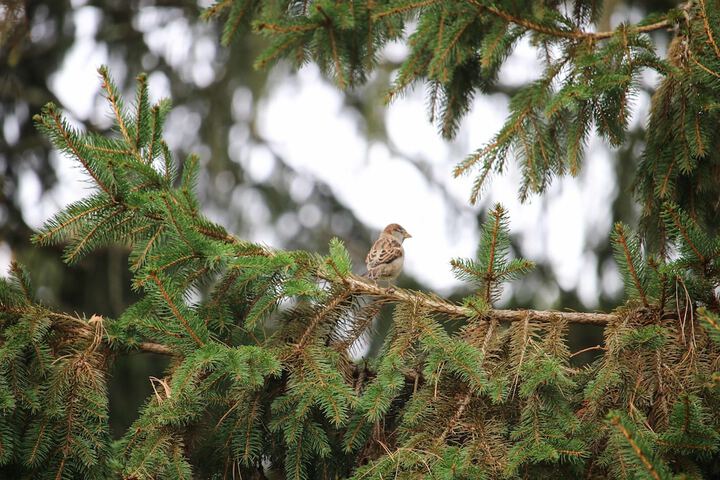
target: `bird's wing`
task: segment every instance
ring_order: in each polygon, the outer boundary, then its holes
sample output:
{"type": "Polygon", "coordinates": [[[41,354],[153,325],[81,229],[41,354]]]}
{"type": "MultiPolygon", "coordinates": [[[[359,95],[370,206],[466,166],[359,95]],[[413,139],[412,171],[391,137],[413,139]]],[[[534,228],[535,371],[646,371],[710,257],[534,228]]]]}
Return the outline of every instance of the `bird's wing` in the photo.
{"type": "Polygon", "coordinates": [[[368,270],[375,268],[381,265],[390,263],[403,255],[402,247],[398,242],[393,239],[385,238],[380,238],[375,243],[366,257],[366,263],[368,270]]]}

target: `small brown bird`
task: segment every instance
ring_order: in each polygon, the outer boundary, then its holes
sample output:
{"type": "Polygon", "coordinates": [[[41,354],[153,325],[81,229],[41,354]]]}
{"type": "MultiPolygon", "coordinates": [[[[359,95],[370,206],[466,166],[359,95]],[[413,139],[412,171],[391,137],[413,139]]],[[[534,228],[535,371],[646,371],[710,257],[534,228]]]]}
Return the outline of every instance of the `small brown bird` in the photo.
{"type": "Polygon", "coordinates": [[[402,246],[404,239],[411,238],[411,235],[400,225],[394,223],[388,225],[381,233],[379,237],[370,250],[366,258],[367,274],[368,278],[377,281],[389,283],[395,280],[401,273],[404,261],[404,250],[402,246]]]}

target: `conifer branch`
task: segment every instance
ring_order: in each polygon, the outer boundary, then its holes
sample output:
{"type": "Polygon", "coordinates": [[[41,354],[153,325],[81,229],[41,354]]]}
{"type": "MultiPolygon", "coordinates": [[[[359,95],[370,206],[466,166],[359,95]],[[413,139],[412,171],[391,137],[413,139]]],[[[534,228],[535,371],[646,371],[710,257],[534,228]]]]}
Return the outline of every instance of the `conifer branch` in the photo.
{"type": "MultiPolygon", "coordinates": [[[[278,33],[296,33],[307,32],[319,28],[320,24],[316,23],[299,25],[282,26],[275,24],[265,23],[261,23],[256,26],[258,31],[267,30],[278,33]]],[[[295,41],[292,38],[291,41],[295,41]]]]}
{"type": "MultiPolygon", "coordinates": [[[[712,57],[718,55],[715,4],[704,0],[671,11],[659,22],[607,32],[583,32],[578,27],[596,13],[594,2],[577,2],[574,17],[550,7],[527,13],[508,2],[416,0],[388,2],[374,14],[372,4],[306,12],[307,2],[293,2],[274,11],[258,0],[237,0],[226,29],[231,35],[240,24],[241,7],[287,29],[263,61],[296,51],[298,63],[312,57],[326,71],[335,68],[340,86],[364,77],[366,59],[407,24],[407,10],[419,9],[418,34],[409,41],[412,52],[395,85],[426,78],[433,88],[433,104],[447,125],[463,114],[462,91],[472,94],[512,50],[512,43],[530,30],[543,46],[558,45],[558,55],[547,51],[545,76],[511,104],[512,115],[492,143],[457,167],[458,174],[485,160],[472,197],[475,201],[484,175],[501,168],[511,152],[517,154],[526,180],[522,192],[542,190],[553,173],[576,172],[589,124],[617,144],[627,129],[626,105],[638,68],[649,67],[669,74],[653,103],[653,117],[673,117],[658,128],[648,128],[650,140],[661,145],[643,158],[652,162],[653,213],[680,254],[677,259],[654,250],[621,224],[615,225],[615,251],[632,304],[610,313],[491,309],[501,285],[530,271],[533,262],[518,258],[507,261],[511,248],[507,219],[499,205],[487,220],[476,260],[452,260],[454,274],[478,288],[460,303],[423,291],[384,287],[352,273],[352,259],[340,240],[331,240],[328,257],[308,251],[277,251],[241,240],[202,216],[195,193],[197,158],[190,157],[179,181],[174,161],[160,134],[166,106],[149,107],[144,76],[140,80],[135,121],[106,72],[101,70],[123,140],[76,132],[50,105],[37,122],[63,152],[77,157],[102,191],[72,206],[49,222],[42,241],[69,239],[66,261],[111,241],[129,241],[134,283],[145,285],[145,295],[115,322],[52,311],[37,303],[21,269],[13,263],[13,279],[0,283],[0,476],[8,472],[29,478],[78,476],[98,480],[117,474],[179,478],[220,475],[225,457],[225,475],[260,476],[283,467],[288,478],[353,475],[357,478],[431,478],[537,477],[551,470],[562,477],[640,477],[660,480],[706,470],[704,462],[720,450],[720,433],[712,415],[719,403],[710,390],[720,384],[715,362],[720,334],[717,293],[718,245],[714,228],[707,229],[705,183],[689,194],[690,202],[663,208],[658,197],[685,195],[687,171],[704,176],[715,152],[712,134],[716,113],[703,98],[720,74],[712,57]],[[150,398],[140,418],[118,444],[109,440],[106,381],[107,356],[142,351],[174,357],[161,392],[150,398]],[[382,354],[373,363],[350,362],[344,350],[360,337],[384,303],[394,303],[393,325],[382,354]],[[644,32],[674,25],[684,11],[693,39],[680,32],[675,49],[686,57],[660,61],[644,32]],[[566,323],[606,325],[604,344],[569,352],[566,323]],[[606,352],[584,368],[573,368],[570,359],[590,350],[606,352]],[[197,306],[186,299],[192,285],[211,284],[197,306]],[[569,62],[568,88],[557,93],[550,86],[569,62]],[[675,307],[665,307],[672,278],[677,278],[675,307]],[[486,59],[483,75],[463,67],[486,59]],[[557,156],[565,142],[572,142],[569,161],[557,156]],[[456,86],[444,84],[464,77],[482,82],[456,86]],[[474,34],[489,38],[487,57],[474,34]],[[458,330],[441,325],[449,319],[466,324],[458,330]],[[555,126],[563,122],[583,124],[575,130],[555,126]],[[215,421],[214,434],[197,436],[215,421]],[[695,342],[695,325],[704,330],[695,342]],[[664,152],[666,139],[677,141],[664,152]]],[[[234,2],[220,0],[218,10],[234,2]]]]}
{"type": "MultiPolygon", "coordinates": [[[[91,343],[97,346],[101,342],[109,343],[108,338],[97,338],[97,333],[91,323],[79,317],[70,315],[62,312],[56,312],[38,305],[34,305],[23,307],[11,307],[4,305],[0,305],[0,312],[23,316],[24,315],[38,315],[51,318],[55,320],[55,328],[60,332],[76,338],[79,337],[87,339],[91,339],[91,343]]],[[[139,350],[150,353],[156,353],[166,355],[173,355],[174,351],[170,348],[164,345],[153,342],[141,342],[136,345],[139,350]]],[[[99,315],[94,315],[90,318],[102,319],[99,315]]],[[[23,289],[27,287],[21,286],[23,289]]]]}
{"type": "Polygon", "coordinates": [[[668,194],[669,189],[672,177],[675,172],[676,158],[674,155],[672,160],[667,168],[660,187],[658,196],[660,199],[665,198],[668,194]]]}
{"type": "MultiPolygon", "coordinates": [[[[470,3],[482,11],[486,11],[508,22],[513,23],[534,31],[556,37],[572,39],[588,39],[599,40],[611,38],[616,34],[616,31],[592,32],[577,30],[562,30],[542,25],[527,19],[517,17],[507,12],[492,6],[484,5],[477,0],[469,0],[470,3]]],[[[641,33],[645,33],[669,27],[672,23],[667,18],[651,24],[631,27],[631,30],[641,33]]]]}
{"type": "MultiPolygon", "coordinates": [[[[465,410],[470,403],[473,397],[473,390],[468,390],[468,391],[460,402],[453,416],[440,436],[435,444],[439,445],[443,443],[454,427],[460,420],[465,410]]],[[[497,326],[497,320],[495,319],[490,322],[481,348],[480,349],[484,359],[487,353],[487,349],[494,334],[497,326]]]]}
{"type": "Polygon", "coordinates": [[[93,237],[97,231],[113,220],[124,212],[124,208],[122,206],[100,221],[98,221],[88,233],[76,244],[72,250],[67,253],[66,257],[67,263],[73,263],[86,245],[93,237]]]}
{"type": "Polygon", "coordinates": [[[10,268],[11,272],[15,275],[18,284],[23,294],[23,296],[27,302],[32,301],[32,295],[29,286],[25,280],[25,273],[23,269],[14,259],[11,263],[10,268]]]}
{"type": "Polygon", "coordinates": [[[332,25],[328,25],[326,28],[328,32],[336,74],[338,78],[338,87],[341,89],[345,89],[346,86],[344,76],[342,70],[342,66],[338,52],[337,45],[334,32],[332,25]]]}
{"type": "Polygon", "coordinates": [[[109,76],[107,68],[103,66],[99,70],[102,80],[102,88],[106,90],[108,100],[111,106],[119,128],[126,143],[131,146],[134,145],[126,125],[119,103],[119,99],[116,95],[112,81],[109,76]]]}
{"type": "MultiPolygon", "coordinates": [[[[137,99],[137,115],[135,129],[134,149],[136,153],[142,145],[141,139],[141,135],[144,127],[143,120],[146,114],[145,110],[149,107],[147,104],[147,77],[144,73],[137,77],[138,84],[137,99]]],[[[140,160],[139,155],[138,158],[140,160]]]]}
{"type": "Polygon", "coordinates": [[[387,10],[376,13],[372,15],[372,20],[376,21],[386,16],[394,15],[404,13],[416,9],[432,5],[440,2],[442,0],[425,0],[423,1],[415,2],[397,6],[387,10]]]}
{"type": "MultiPolygon", "coordinates": [[[[498,147],[503,144],[515,134],[519,131],[526,117],[531,112],[531,106],[527,106],[523,111],[519,113],[514,123],[508,128],[504,128],[496,137],[494,141],[487,145],[481,150],[470,155],[453,169],[453,176],[457,177],[461,176],[470,170],[479,160],[487,155],[498,147]]],[[[489,162],[484,168],[484,172],[489,172],[492,168],[492,162],[489,162]]],[[[470,203],[475,203],[474,200],[470,203]]]]}
{"type": "Polygon", "coordinates": [[[677,210],[671,205],[667,205],[666,210],[671,219],[674,226],[675,226],[685,242],[691,249],[697,257],[700,263],[706,263],[706,258],[695,244],[683,222],[681,217],[677,210]]]}
{"type": "Polygon", "coordinates": [[[704,29],[708,38],[708,43],[711,44],[718,59],[720,59],[720,49],[715,41],[712,33],[712,29],[708,21],[708,19],[704,0],[699,0],[699,2],[704,29]]]}
{"type": "Polygon", "coordinates": [[[137,270],[144,263],[147,256],[150,250],[159,236],[164,230],[164,226],[160,224],[156,229],[155,233],[149,238],[145,247],[137,258],[131,266],[131,270],[137,270]]]}
{"type": "MultiPolygon", "coordinates": [[[[442,314],[455,318],[477,318],[477,314],[473,309],[449,302],[434,296],[415,291],[396,288],[388,289],[380,287],[360,277],[351,275],[344,278],[354,294],[365,294],[380,297],[392,301],[411,303],[416,302],[430,312],[442,314]]],[[[535,310],[513,310],[493,309],[487,311],[484,315],[487,319],[505,322],[523,321],[529,316],[531,320],[542,321],[550,321],[554,319],[564,320],[570,323],[605,325],[618,319],[618,315],[613,314],[582,312],[543,311],[535,310]]]]}
{"type": "MultiPolygon", "coordinates": [[[[191,254],[185,255],[177,258],[166,264],[157,267],[152,273],[159,273],[169,269],[177,265],[195,258],[199,258],[198,254],[193,253],[191,254]]],[[[139,286],[143,286],[152,275],[151,273],[145,277],[141,279],[137,279],[135,283],[139,286]]]]}
{"type": "Polygon", "coordinates": [[[616,224],[615,229],[616,237],[623,254],[624,254],[625,260],[629,274],[645,307],[649,306],[648,300],[645,294],[644,288],[635,265],[633,256],[629,246],[625,231],[621,224],[616,224]]]}
{"type": "Polygon", "coordinates": [[[43,436],[47,427],[48,420],[44,419],[43,423],[38,434],[37,433],[37,438],[31,451],[28,458],[28,463],[32,465],[36,463],[38,456],[38,450],[40,446],[43,436]]]}
{"type": "MultiPolygon", "coordinates": [[[[432,312],[443,314],[456,318],[477,318],[478,314],[476,310],[446,301],[434,295],[398,288],[383,288],[365,278],[351,274],[340,278],[342,282],[348,287],[353,294],[364,294],[383,298],[390,301],[417,303],[432,312]]],[[[554,319],[563,320],[571,323],[601,325],[605,325],[618,319],[618,315],[610,313],[545,311],[535,310],[513,310],[491,309],[484,313],[485,318],[506,322],[522,321],[529,315],[532,320],[543,321],[549,321],[554,319]]],[[[239,245],[241,241],[231,235],[224,235],[220,237],[225,242],[239,245]]],[[[257,255],[271,257],[273,253],[259,247],[251,255],[257,255]]],[[[333,278],[320,272],[316,273],[320,279],[335,283],[338,278],[333,278]]],[[[199,232],[215,238],[215,233],[207,230],[195,229],[199,232]]]]}
{"type": "Polygon", "coordinates": [[[626,440],[635,454],[640,460],[650,476],[655,480],[661,480],[661,477],[651,462],[634,439],[632,434],[622,423],[619,415],[613,415],[610,420],[611,424],[616,427],[626,440]]]}
{"type": "Polygon", "coordinates": [[[201,19],[207,20],[217,15],[232,4],[232,0],[222,0],[206,8],[201,14],[201,19]]]}
{"type": "Polygon", "coordinates": [[[472,399],[472,392],[468,392],[461,401],[452,418],[448,422],[446,427],[436,441],[436,445],[441,445],[445,440],[452,430],[457,424],[460,420],[465,410],[470,403],[472,399]]]}
{"type": "Polygon", "coordinates": [[[145,162],[149,165],[152,163],[154,157],[156,140],[159,140],[159,129],[161,128],[159,119],[160,115],[160,109],[158,105],[154,105],[151,110],[151,115],[152,121],[151,125],[150,142],[146,152],[147,157],[145,162]]]}
{"type": "Polygon", "coordinates": [[[343,333],[343,336],[335,340],[331,345],[337,352],[343,352],[352,347],[358,339],[360,339],[368,330],[384,304],[383,300],[374,300],[369,304],[361,308],[358,312],[354,313],[356,320],[353,324],[349,326],[349,331],[343,333]]]}
{"type": "Polygon", "coordinates": [[[89,149],[104,153],[114,154],[119,155],[128,155],[133,153],[129,150],[109,148],[91,144],[92,143],[85,143],[84,146],[89,149]]]}
{"type": "MultiPolygon", "coordinates": [[[[248,7],[249,2],[245,2],[242,8],[234,12],[234,18],[228,29],[227,26],[223,33],[222,38],[222,43],[226,45],[230,43],[231,39],[233,39],[247,13],[248,7]]],[[[235,2],[235,8],[237,8],[237,2],[235,2]]]]}
{"type": "MultiPolygon", "coordinates": [[[[443,314],[456,318],[477,318],[477,312],[471,308],[448,302],[435,296],[409,290],[394,288],[383,288],[364,278],[352,274],[342,277],[341,281],[350,289],[352,294],[365,294],[380,297],[390,301],[396,301],[412,303],[416,302],[432,312],[443,314]]],[[[571,323],[601,325],[605,325],[614,321],[619,317],[615,314],[584,312],[541,311],[537,310],[513,310],[491,309],[484,314],[485,318],[506,322],[522,321],[529,315],[532,320],[545,321],[556,319],[564,320],[571,323]]],[[[221,239],[228,243],[240,244],[240,240],[230,235],[224,235],[221,239]]],[[[271,252],[258,248],[254,255],[273,256],[271,252]]],[[[318,277],[324,280],[332,282],[337,280],[319,272],[318,277]]],[[[200,232],[209,236],[215,236],[214,232],[196,229],[200,232]]]]}
{"type": "Polygon", "coordinates": [[[205,344],[200,338],[190,325],[187,319],[182,314],[173,300],[156,274],[154,272],[149,275],[157,286],[163,298],[174,315],[181,323],[185,329],[199,347],[205,344]]]}
{"type": "MultiPolygon", "coordinates": [[[[166,211],[178,235],[181,239],[188,247],[192,251],[194,251],[194,247],[185,234],[185,233],[177,219],[171,206],[168,200],[168,196],[166,194],[162,194],[161,197],[166,207],[166,211]]],[[[173,203],[181,208],[182,207],[173,196],[171,196],[173,203]]]]}
{"type": "Polygon", "coordinates": [[[304,349],[315,329],[322,319],[335,310],[341,303],[347,299],[348,295],[348,291],[341,292],[333,298],[316,313],[310,320],[301,338],[295,346],[295,351],[300,351],[304,349]]]}
{"type": "Polygon", "coordinates": [[[323,26],[327,31],[330,43],[332,55],[338,83],[338,87],[345,90],[346,84],[342,70],[342,65],[338,50],[337,42],[335,36],[333,23],[331,18],[319,4],[315,7],[325,19],[323,26]]]}
{"type": "MultiPolygon", "coordinates": [[[[458,42],[462,36],[471,25],[473,21],[466,21],[462,28],[459,29],[448,43],[440,54],[436,54],[437,59],[436,61],[442,68],[442,75],[443,81],[447,82],[449,78],[448,70],[445,64],[447,58],[455,47],[456,48],[458,42]]],[[[440,38],[442,34],[442,30],[439,30],[438,37],[440,38]]],[[[438,48],[443,44],[438,41],[438,48]]]]}
{"type": "MultiPolygon", "coordinates": [[[[48,105],[47,112],[51,117],[54,123],[54,127],[62,136],[65,142],[65,143],[95,182],[107,195],[114,199],[114,197],[109,187],[102,182],[98,175],[90,165],[90,163],[82,156],[74,142],[72,140],[69,133],[66,129],[54,105],[48,105]]],[[[45,122],[44,116],[36,115],[34,120],[41,122],[46,128],[50,129],[54,128],[45,122]]]]}
{"type": "Polygon", "coordinates": [[[493,219],[491,238],[488,255],[488,263],[485,281],[485,292],[484,294],[487,305],[492,305],[492,289],[495,278],[494,265],[495,267],[495,259],[498,236],[501,224],[503,211],[499,208],[495,208],[492,215],[493,219]]]}
{"type": "Polygon", "coordinates": [[[173,350],[168,347],[164,345],[152,342],[142,342],[138,344],[138,348],[144,352],[151,353],[166,355],[172,355],[174,354],[173,350]]]}

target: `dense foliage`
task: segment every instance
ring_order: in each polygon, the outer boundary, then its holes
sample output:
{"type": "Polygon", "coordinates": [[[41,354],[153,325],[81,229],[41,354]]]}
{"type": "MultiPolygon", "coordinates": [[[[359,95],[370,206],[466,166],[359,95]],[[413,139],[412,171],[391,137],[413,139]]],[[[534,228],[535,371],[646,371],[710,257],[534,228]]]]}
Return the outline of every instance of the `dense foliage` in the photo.
{"type": "Polygon", "coordinates": [[[64,260],[70,264],[97,249],[115,243],[130,248],[129,268],[139,300],[116,319],[56,312],[37,301],[27,271],[14,263],[10,280],[0,280],[0,476],[11,478],[454,478],[708,478],[719,474],[720,409],[720,240],[715,231],[717,204],[698,200],[717,191],[717,153],[711,136],[720,56],[715,47],[717,7],[698,0],[655,20],[605,33],[582,30],[596,15],[595,3],[580,3],[569,13],[554,3],[416,2],[261,2],[223,1],[208,13],[229,8],[225,40],[245,22],[277,38],[259,64],[290,54],[298,62],[317,61],[344,87],[365,80],[379,46],[401,36],[410,18],[418,24],[408,42],[412,50],[397,79],[400,90],[416,79],[429,80],[445,133],[451,134],[473,94],[492,79],[516,39],[528,31],[548,53],[546,75],[514,98],[508,123],[493,143],[465,161],[459,170],[481,168],[476,194],[487,172],[500,168],[510,153],[526,165],[522,191],[542,191],[553,175],[577,169],[583,144],[592,126],[611,143],[621,142],[634,79],[642,67],[658,68],[666,75],[654,99],[646,152],[638,177],[638,192],[656,243],[621,224],[615,225],[612,241],[628,294],[628,303],[611,314],[498,310],[493,307],[504,283],[529,272],[533,262],[511,256],[507,211],[498,204],[488,213],[475,259],[452,259],[451,267],[474,291],[458,305],[426,292],[381,288],[356,274],[341,240],[332,240],[325,255],[303,251],[276,251],[237,238],[203,216],[195,191],[199,169],[196,156],[177,162],[161,138],[169,101],[149,104],[146,78],[140,75],[134,105],[126,107],[105,67],[99,70],[116,129],[114,136],[75,130],[51,103],[35,119],[39,129],[90,176],[94,187],[88,197],[65,208],[33,236],[37,245],[65,244],[64,260]],[[136,351],[162,353],[172,360],[163,378],[150,378],[154,391],[122,439],[113,442],[108,432],[107,372],[112,360],[136,351]],[[577,365],[565,341],[570,322],[604,324],[604,342],[594,363],[577,365]],[[355,361],[351,353],[378,313],[393,303],[393,323],[380,356],[371,362],[355,361]],[[645,32],[671,25],[677,30],[668,62],[657,58],[645,32]]]}
{"type": "Polygon", "coordinates": [[[474,96],[491,88],[502,65],[521,37],[528,35],[544,55],[544,70],[538,79],[514,94],[506,123],[489,144],[480,148],[455,167],[455,175],[477,174],[470,201],[475,202],[490,174],[504,171],[509,157],[521,164],[524,178],[519,193],[543,192],[554,175],[579,173],[586,143],[593,130],[615,147],[623,143],[641,73],[649,68],[664,76],[653,102],[646,149],[637,179],[639,197],[646,217],[656,219],[660,212],[657,199],[672,200],[715,226],[717,206],[707,211],[697,206],[716,201],[718,194],[718,142],[711,134],[717,126],[720,83],[720,48],[717,43],[720,9],[717,4],[703,0],[689,1],[660,15],[651,15],[636,25],[622,24],[613,31],[597,32],[591,27],[601,14],[602,2],[579,0],[570,4],[556,1],[487,1],[387,0],[367,2],[235,0],[218,2],[205,13],[210,17],[228,11],[223,38],[227,44],[241,29],[250,27],[273,40],[271,45],[255,62],[260,68],[285,57],[299,66],[309,61],[317,63],[343,88],[364,82],[372,71],[385,44],[405,40],[411,51],[398,70],[388,101],[418,81],[427,83],[430,117],[445,137],[453,137],[474,96]],[[666,58],[660,58],[648,32],[670,28],[676,32],[666,58]]]}

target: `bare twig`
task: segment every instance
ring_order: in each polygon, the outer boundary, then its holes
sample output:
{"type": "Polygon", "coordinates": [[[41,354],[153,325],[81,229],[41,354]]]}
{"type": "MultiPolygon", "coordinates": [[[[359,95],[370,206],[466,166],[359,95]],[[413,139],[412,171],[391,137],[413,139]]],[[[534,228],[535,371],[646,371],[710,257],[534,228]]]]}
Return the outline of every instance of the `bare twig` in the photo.
{"type": "Polygon", "coordinates": [[[570,355],[570,359],[576,356],[587,352],[600,350],[601,351],[605,351],[608,349],[607,348],[600,345],[594,345],[596,346],[591,346],[580,350],[575,352],[570,355]]]}

